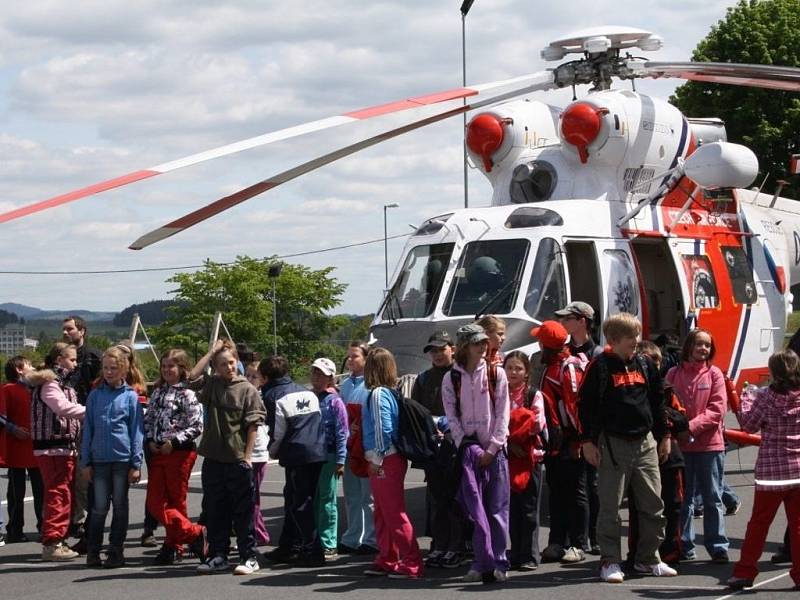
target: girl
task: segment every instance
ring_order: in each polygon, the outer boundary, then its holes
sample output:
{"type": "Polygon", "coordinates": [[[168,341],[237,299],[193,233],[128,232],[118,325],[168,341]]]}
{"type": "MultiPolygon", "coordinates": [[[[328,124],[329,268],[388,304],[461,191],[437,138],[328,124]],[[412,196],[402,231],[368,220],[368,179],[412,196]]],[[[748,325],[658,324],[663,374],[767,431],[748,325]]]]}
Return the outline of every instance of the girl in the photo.
{"type": "Polygon", "coordinates": [[[128,486],[139,482],[143,453],[143,412],[136,393],[126,382],[129,360],[125,352],[117,347],[111,347],[103,354],[102,363],[103,382],[90,392],[87,402],[81,451],[81,464],[84,478],[92,483],[94,498],[87,535],[87,567],[117,568],[125,565],[123,549],[128,527],[128,486]],[[114,506],[109,538],[110,547],[105,561],[101,561],[100,556],[104,527],[110,504],[114,506]]]}
{"type": "Polygon", "coordinates": [[[724,444],[722,427],[727,401],[723,372],[711,364],[715,353],[714,341],[709,333],[702,329],[695,329],[688,334],[681,353],[681,363],[668,371],[666,377],[684,408],[689,422],[689,432],[679,440],[684,457],[686,482],[685,497],[681,515],[683,525],[682,538],[683,559],[692,561],[695,557],[692,500],[698,492],[703,497],[704,511],[703,525],[704,533],[704,544],[713,562],[723,564],[728,562],[729,541],[725,533],[722,498],[722,480],[724,469],[724,444]]]}
{"type": "MultiPolygon", "coordinates": [[[[270,537],[265,525],[261,509],[261,486],[265,475],[266,467],[269,458],[268,451],[269,439],[267,425],[263,422],[258,428],[256,440],[252,455],[252,463],[254,486],[254,505],[253,518],[255,542],[256,546],[264,546],[269,544],[270,537]]],[[[245,378],[261,393],[261,388],[265,385],[266,380],[259,370],[259,362],[250,362],[245,368],[245,378]]]]}
{"type": "Polygon", "coordinates": [[[203,561],[203,528],[189,521],[186,507],[189,479],[197,457],[196,440],[203,431],[202,407],[197,400],[194,392],[186,387],[190,368],[188,355],[182,350],[172,349],[160,357],[160,377],[157,381],[144,420],[145,441],[151,456],[148,466],[148,481],[146,503],[147,512],[152,515],[165,526],[166,536],[163,546],[154,560],[155,565],[171,565],[182,552],[184,544],[191,544],[193,553],[203,561]]]}
{"type": "Polygon", "coordinates": [[[337,368],[331,359],[319,358],[312,363],[311,378],[312,391],[319,397],[322,422],[325,430],[325,439],[327,458],[320,473],[315,500],[315,511],[317,527],[326,560],[332,560],[338,557],[337,548],[338,515],[337,508],[337,483],[344,473],[346,454],[346,444],[348,433],[348,425],[346,408],[335,387],[334,379],[337,368]]]}
{"type": "Polygon", "coordinates": [[[74,345],[57,342],[50,351],[45,361],[46,369],[31,373],[28,377],[28,382],[33,388],[31,406],[31,435],[33,442],[33,451],[42,477],[44,489],[44,504],[41,537],[43,547],[42,558],[46,561],[66,561],[75,559],[79,553],[70,550],[64,542],[69,527],[72,499],[72,491],[77,455],[77,440],[86,408],[78,404],[77,392],[67,383],[77,364],[77,352],[74,345]]]}
{"type": "Polygon", "coordinates": [[[755,467],[755,493],[751,519],[748,524],[739,560],[735,565],[732,576],[727,582],[730,587],[736,589],[751,587],[758,572],[757,563],[763,550],[769,528],[781,503],[786,507],[792,559],[790,574],[795,584],[795,589],[800,591],[800,359],[793,350],[784,350],[771,356],[768,363],[772,381],[770,386],[757,391],[751,386],[742,396],[741,409],[738,417],[743,430],[754,433],[760,430],[762,435],[755,467]]]}
{"type": "Polygon", "coordinates": [[[368,349],[367,345],[360,341],[352,341],[349,346],[345,365],[351,374],[341,382],[340,394],[347,408],[349,429],[348,444],[348,464],[343,475],[343,485],[347,523],[347,528],[341,537],[338,552],[348,554],[356,553],[373,554],[377,552],[374,525],[373,502],[363,450],[361,426],[362,420],[362,412],[369,398],[369,393],[364,384],[364,370],[368,349]]]}
{"type": "Polygon", "coordinates": [[[442,393],[445,411],[453,438],[461,453],[461,479],[459,499],[465,512],[474,524],[473,542],[474,560],[464,581],[505,581],[508,564],[506,557],[506,541],[508,533],[509,491],[508,465],[505,451],[508,429],[510,408],[506,376],[502,368],[496,368],[496,377],[491,377],[485,358],[489,339],[481,325],[468,324],[457,331],[457,345],[454,367],[444,376],[442,393]]]}
{"type": "Polygon", "coordinates": [[[377,576],[387,575],[392,578],[419,578],[423,571],[422,558],[410,520],[405,510],[404,481],[408,466],[406,459],[397,452],[394,442],[397,436],[399,417],[398,401],[394,388],[397,382],[397,370],[394,356],[387,349],[375,348],[367,356],[364,375],[366,388],[370,391],[369,401],[365,407],[362,424],[365,455],[369,463],[369,482],[375,502],[374,516],[379,552],[372,565],[364,571],[364,575],[377,576]]]}
{"type": "Polygon", "coordinates": [[[5,369],[6,383],[0,391],[3,402],[2,413],[17,426],[13,433],[9,430],[6,439],[6,460],[8,467],[8,510],[9,518],[6,528],[6,543],[28,542],[28,538],[24,533],[24,500],[26,489],[26,480],[29,476],[34,499],[34,509],[37,521],[37,530],[41,530],[42,512],[42,480],[33,451],[33,446],[30,438],[31,416],[31,394],[25,379],[33,370],[30,362],[22,356],[14,356],[6,362],[5,369]]]}
{"type": "Polygon", "coordinates": [[[503,355],[500,350],[505,340],[506,328],[506,323],[502,318],[492,315],[485,315],[476,321],[476,324],[482,327],[488,337],[488,342],[486,358],[488,364],[493,365],[502,366],[503,362],[503,355]]]}
{"type": "Polygon", "coordinates": [[[543,397],[539,391],[529,386],[530,362],[527,355],[519,351],[514,351],[505,357],[503,368],[507,376],[510,402],[510,415],[508,444],[511,485],[510,506],[510,529],[511,543],[510,558],[511,568],[528,571],[537,569],[540,561],[538,541],[542,474],[542,464],[544,457],[542,439],[546,437],[546,426],[543,397]]]}

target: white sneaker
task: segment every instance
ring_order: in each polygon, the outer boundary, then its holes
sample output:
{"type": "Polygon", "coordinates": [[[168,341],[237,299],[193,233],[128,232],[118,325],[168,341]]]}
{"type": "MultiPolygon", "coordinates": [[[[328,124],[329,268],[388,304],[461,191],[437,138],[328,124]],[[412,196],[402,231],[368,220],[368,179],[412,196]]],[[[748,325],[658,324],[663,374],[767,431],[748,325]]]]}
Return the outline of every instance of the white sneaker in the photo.
{"type": "Polygon", "coordinates": [[[473,569],[471,569],[464,575],[463,580],[465,582],[478,582],[482,581],[482,573],[473,569]]]}
{"type": "Polygon", "coordinates": [[[585,554],[583,550],[575,547],[569,547],[564,553],[560,560],[563,563],[575,563],[580,562],[585,560],[585,554]]]}
{"type": "Polygon", "coordinates": [[[250,557],[245,561],[236,566],[233,572],[234,575],[249,575],[259,570],[260,566],[256,558],[254,557],[250,557]]]}
{"type": "Polygon", "coordinates": [[[229,564],[227,558],[220,556],[215,556],[198,565],[197,569],[196,569],[199,574],[211,574],[226,571],[229,569],[229,564]]]}
{"type": "Polygon", "coordinates": [[[497,582],[501,583],[506,582],[508,577],[506,572],[499,569],[495,569],[493,573],[496,581],[497,582]]]}
{"type": "Polygon", "coordinates": [[[677,571],[663,562],[660,562],[655,564],[647,565],[640,563],[634,563],[634,570],[640,573],[646,574],[650,574],[657,577],[672,577],[677,576],[677,571]]]}
{"type": "Polygon", "coordinates": [[[624,575],[618,563],[611,563],[605,562],[601,564],[600,577],[604,582],[615,584],[624,582],[624,575]]]}

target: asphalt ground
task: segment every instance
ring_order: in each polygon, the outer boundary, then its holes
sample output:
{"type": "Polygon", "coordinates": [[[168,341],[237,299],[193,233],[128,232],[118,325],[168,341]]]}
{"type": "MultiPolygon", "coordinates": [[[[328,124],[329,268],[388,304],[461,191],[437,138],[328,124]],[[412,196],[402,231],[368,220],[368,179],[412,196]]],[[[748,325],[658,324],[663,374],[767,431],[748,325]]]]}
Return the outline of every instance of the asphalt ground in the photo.
{"type": "MultiPolygon", "coordinates": [[[[196,559],[166,567],[152,566],[152,560],[158,550],[140,547],[146,486],[138,485],[130,490],[130,527],[125,551],[127,566],[118,570],[86,569],[82,559],[71,563],[42,563],[40,544],[33,542],[0,546],[0,595],[5,599],[24,598],[68,600],[122,598],[170,599],[207,598],[288,598],[300,600],[345,594],[357,600],[421,597],[456,598],[463,593],[491,594],[503,598],[591,600],[675,600],[685,598],[705,598],[719,600],[755,593],[750,590],[733,594],[721,584],[731,573],[732,565],[712,565],[698,536],[698,560],[680,564],[678,578],[628,577],[622,585],[602,584],[598,578],[599,559],[590,555],[585,562],[571,565],[543,564],[536,572],[512,573],[505,584],[486,585],[460,581],[468,567],[456,570],[429,569],[421,580],[395,580],[365,577],[362,573],[370,558],[345,556],[320,568],[304,569],[285,566],[273,567],[264,562],[261,570],[250,576],[217,575],[203,576],[195,574],[196,559]]],[[[726,460],[727,479],[744,502],[739,514],[725,518],[726,528],[731,541],[731,560],[737,559],[752,505],[754,448],[730,451],[726,460]]],[[[772,527],[761,565],[756,591],[759,598],[798,598],[786,566],[776,567],[768,561],[782,539],[786,522],[782,510],[772,527]]],[[[268,465],[261,492],[264,514],[270,535],[276,540],[282,523],[283,470],[277,465],[268,465]]],[[[410,470],[406,480],[406,502],[418,533],[423,533],[425,494],[422,471],[410,470]]],[[[199,460],[190,483],[189,510],[192,517],[199,515],[201,495],[199,460]]],[[[30,499],[26,504],[26,532],[35,540],[33,508],[30,499]]],[[[547,518],[540,534],[541,548],[546,547],[547,518]]],[[[0,497],[4,498],[7,482],[5,472],[0,480],[0,497]]],[[[430,538],[418,538],[422,549],[428,549],[430,538]]],[[[623,529],[628,515],[623,510],[623,529]]]]}

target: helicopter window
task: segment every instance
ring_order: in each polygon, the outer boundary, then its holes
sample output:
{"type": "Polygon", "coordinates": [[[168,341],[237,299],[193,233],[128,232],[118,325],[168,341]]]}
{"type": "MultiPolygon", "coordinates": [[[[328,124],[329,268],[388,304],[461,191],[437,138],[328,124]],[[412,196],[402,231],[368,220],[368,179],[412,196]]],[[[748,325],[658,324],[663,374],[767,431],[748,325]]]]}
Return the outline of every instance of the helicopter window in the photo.
{"type": "Polygon", "coordinates": [[[718,306],[719,300],[716,283],[713,274],[709,260],[706,255],[682,255],[682,260],[685,274],[687,278],[690,293],[691,307],[695,309],[714,308],[718,306]]]}
{"type": "Polygon", "coordinates": [[[437,216],[427,220],[420,225],[413,234],[414,236],[429,235],[440,231],[445,225],[447,221],[452,215],[452,213],[448,213],[448,214],[437,216]]]}
{"type": "Polygon", "coordinates": [[[733,289],[734,297],[735,302],[741,304],[752,304],[756,302],[758,297],[751,267],[746,255],[742,247],[729,246],[721,246],[720,249],[724,258],[733,289]]]}
{"type": "Polygon", "coordinates": [[[453,243],[416,246],[409,252],[397,281],[389,293],[391,298],[385,303],[382,319],[405,318],[420,318],[430,315],[436,303],[452,253],[454,245],[453,243]]]}
{"type": "Polygon", "coordinates": [[[522,272],[530,245],[528,241],[523,239],[495,240],[471,242],[465,248],[446,299],[443,310],[444,314],[449,316],[462,315],[474,315],[478,313],[505,314],[511,311],[515,303],[520,284],[522,272]]]}
{"type": "Polygon", "coordinates": [[[540,321],[552,318],[553,313],[567,304],[567,297],[562,255],[562,251],[558,243],[550,238],[545,238],[540,241],[524,305],[525,311],[533,318],[540,321]]]}
{"type": "Polygon", "coordinates": [[[539,207],[522,207],[513,211],[508,217],[505,223],[505,227],[510,229],[535,227],[542,226],[559,226],[563,225],[563,219],[559,214],[552,210],[539,207]]]}
{"type": "Polygon", "coordinates": [[[547,161],[536,160],[518,166],[514,169],[510,186],[510,195],[512,203],[519,204],[548,200],[552,195],[557,183],[557,174],[555,168],[547,161]]]}

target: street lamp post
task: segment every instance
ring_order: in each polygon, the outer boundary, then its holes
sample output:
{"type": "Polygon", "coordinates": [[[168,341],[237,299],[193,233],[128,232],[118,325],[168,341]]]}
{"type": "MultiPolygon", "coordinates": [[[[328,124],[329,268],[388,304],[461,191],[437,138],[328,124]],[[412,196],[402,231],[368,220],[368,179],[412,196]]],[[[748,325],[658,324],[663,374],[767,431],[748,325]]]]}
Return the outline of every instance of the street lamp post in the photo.
{"type": "Polygon", "coordinates": [[[282,263],[273,263],[268,270],[268,276],[272,282],[273,323],[273,356],[277,356],[277,279],[281,273],[282,269],[282,263]]]}
{"type": "MultiPolygon", "coordinates": [[[[466,40],[465,29],[466,17],[474,1],[475,0],[464,0],[460,9],[462,25],[462,85],[466,89],[466,40]]],[[[466,133],[467,117],[466,112],[462,114],[463,122],[463,128],[464,138],[462,143],[463,151],[463,170],[464,192],[464,208],[468,208],[468,167],[467,156],[466,133]]],[[[463,98],[463,104],[466,105],[466,98],[463,98]]]]}
{"type": "Polygon", "coordinates": [[[396,208],[400,206],[396,203],[392,203],[390,204],[386,204],[383,206],[384,218],[384,243],[385,265],[385,289],[388,289],[388,238],[387,215],[387,210],[390,208],[396,208]]]}

